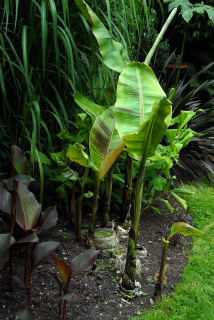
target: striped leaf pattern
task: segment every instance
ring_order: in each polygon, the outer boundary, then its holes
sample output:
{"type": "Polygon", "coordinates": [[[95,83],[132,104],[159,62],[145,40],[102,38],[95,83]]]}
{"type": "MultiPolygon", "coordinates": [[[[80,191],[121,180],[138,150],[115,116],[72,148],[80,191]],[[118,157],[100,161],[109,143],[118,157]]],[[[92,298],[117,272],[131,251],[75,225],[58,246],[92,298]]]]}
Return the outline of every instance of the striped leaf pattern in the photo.
{"type": "Polygon", "coordinates": [[[67,166],[67,164],[63,161],[62,161],[57,153],[52,153],[51,156],[54,161],[56,161],[62,175],[67,179],[76,181],[78,178],[78,174],[67,166]]]}
{"type": "Polygon", "coordinates": [[[40,206],[33,193],[29,191],[28,187],[24,184],[20,182],[16,181],[14,181],[14,189],[17,195],[16,202],[16,221],[19,225],[20,227],[26,231],[33,228],[35,225],[39,217],[40,213],[40,206]]]}
{"type": "Polygon", "coordinates": [[[115,120],[113,116],[113,108],[115,107],[110,107],[98,117],[95,121],[90,134],[89,141],[90,152],[92,160],[96,167],[100,169],[104,161],[108,156],[109,164],[105,162],[106,166],[106,170],[103,171],[103,174],[105,174],[113,163],[112,164],[110,160],[112,155],[114,162],[121,152],[124,146],[125,146],[116,129],[115,128],[115,120]],[[118,149],[119,154],[114,153],[118,149]]]}
{"type": "Polygon", "coordinates": [[[166,96],[159,83],[156,77],[151,68],[147,65],[143,63],[136,62],[132,62],[128,64],[121,74],[118,81],[117,92],[117,98],[114,110],[114,115],[116,123],[116,127],[121,137],[131,133],[136,133],[142,123],[146,121],[151,113],[155,101],[160,100],[161,98],[166,96]]]}

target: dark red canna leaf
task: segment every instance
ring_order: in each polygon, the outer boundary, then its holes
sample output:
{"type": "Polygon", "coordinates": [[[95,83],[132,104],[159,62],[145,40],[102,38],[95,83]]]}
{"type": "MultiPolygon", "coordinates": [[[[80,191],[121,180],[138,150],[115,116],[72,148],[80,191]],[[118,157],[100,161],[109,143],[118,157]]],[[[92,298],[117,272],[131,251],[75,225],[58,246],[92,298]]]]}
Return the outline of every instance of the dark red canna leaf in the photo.
{"type": "Polygon", "coordinates": [[[55,250],[59,245],[59,243],[50,241],[39,244],[33,251],[32,254],[32,267],[34,268],[43,260],[49,255],[55,251],[55,250]]]}
{"type": "Polygon", "coordinates": [[[56,226],[58,219],[58,213],[56,207],[57,206],[50,206],[52,207],[48,207],[45,211],[43,211],[41,215],[42,215],[41,221],[40,225],[37,230],[39,234],[43,232],[45,232],[50,229],[56,226]]]}
{"type": "Polygon", "coordinates": [[[97,256],[98,255],[100,251],[98,250],[89,249],[80,254],[72,260],[71,267],[72,273],[72,277],[76,276],[83,272],[89,271],[93,266],[97,256]]]}
{"type": "Polygon", "coordinates": [[[1,180],[0,183],[0,211],[1,211],[10,215],[11,215],[11,205],[12,197],[10,193],[8,191],[5,185],[1,180]]]}
{"type": "Polygon", "coordinates": [[[17,195],[16,202],[16,221],[19,225],[20,227],[26,231],[33,228],[35,225],[39,217],[40,213],[40,206],[33,193],[29,191],[29,190],[26,185],[22,183],[15,180],[14,181],[14,191],[15,191],[17,195]]]}
{"type": "Polygon", "coordinates": [[[72,277],[72,274],[70,266],[64,262],[64,261],[53,255],[52,256],[52,257],[56,265],[62,279],[63,284],[63,288],[66,289],[72,277]]]}

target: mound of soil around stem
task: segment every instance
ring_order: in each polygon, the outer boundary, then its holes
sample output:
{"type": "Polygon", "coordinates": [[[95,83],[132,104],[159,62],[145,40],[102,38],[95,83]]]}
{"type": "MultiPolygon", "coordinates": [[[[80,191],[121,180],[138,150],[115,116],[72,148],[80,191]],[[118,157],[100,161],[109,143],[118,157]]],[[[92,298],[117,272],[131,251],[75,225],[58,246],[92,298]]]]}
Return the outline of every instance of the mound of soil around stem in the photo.
{"type": "MultiPolygon", "coordinates": [[[[140,276],[136,280],[140,282],[142,286],[143,295],[134,298],[125,296],[118,288],[120,275],[116,272],[114,260],[109,254],[101,252],[97,258],[97,267],[89,272],[81,275],[71,280],[70,287],[70,291],[74,293],[73,300],[68,302],[67,307],[67,319],[84,320],[100,319],[111,320],[126,320],[136,315],[140,315],[140,310],[150,308],[155,286],[154,276],[159,272],[162,250],[163,246],[162,237],[167,238],[170,233],[170,229],[173,223],[177,222],[177,215],[185,217],[185,211],[178,207],[177,203],[173,203],[175,210],[174,214],[167,213],[165,207],[161,205],[161,215],[149,210],[143,213],[140,223],[138,242],[147,249],[148,254],[144,261],[140,276]]],[[[56,272],[56,268],[51,258],[49,258],[36,268],[32,276],[32,304],[33,320],[58,320],[58,301],[54,300],[54,296],[59,295],[59,286],[49,272],[56,272]]],[[[173,291],[175,284],[178,284],[180,280],[180,275],[187,261],[187,254],[191,244],[191,237],[185,237],[181,236],[175,247],[173,241],[169,244],[167,258],[169,265],[167,272],[167,284],[163,291],[163,295],[168,295],[173,291]]],[[[60,219],[57,227],[46,235],[40,242],[51,240],[58,241],[60,245],[55,254],[69,264],[74,257],[88,248],[85,243],[76,243],[74,231],[69,231],[68,224],[65,219],[60,219]]],[[[14,320],[16,314],[26,303],[27,299],[25,290],[16,283],[14,293],[8,293],[8,266],[6,265],[0,274],[0,318],[6,320],[14,320]]],[[[17,251],[14,261],[14,269],[16,274],[22,278],[24,271],[24,252],[17,251]]]]}

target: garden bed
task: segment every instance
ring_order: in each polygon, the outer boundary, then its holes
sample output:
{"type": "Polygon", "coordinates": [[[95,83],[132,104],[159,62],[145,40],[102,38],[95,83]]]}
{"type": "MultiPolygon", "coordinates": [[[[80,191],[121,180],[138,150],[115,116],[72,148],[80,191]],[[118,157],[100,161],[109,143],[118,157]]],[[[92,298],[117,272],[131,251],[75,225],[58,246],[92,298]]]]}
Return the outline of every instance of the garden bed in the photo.
{"type": "MultiPolygon", "coordinates": [[[[84,319],[102,319],[109,320],[118,319],[125,320],[130,318],[139,313],[140,310],[150,308],[155,285],[154,279],[154,275],[159,272],[162,248],[163,246],[162,237],[167,237],[170,233],[170,229],[173,223],[177,221],[176,215],[185,214],[182,209],[177,209],[173,215],[168,213],[163,207],[161,215],[148,210],[142,216],[140,225],[138,242],[147,249],[148,254],[144,261],[140,277],[136,280],[141,283],[142,296],[133,298],[125,296],[118,288],[118,279],[120,278],[115,268],[115,261],[108,252],[101,252],[97,258],[97,265],[95,269],[72,280],[70,285],[70,289],[74,294],[73,300],[68,303],[67,312],[67,319],[73,319],[77,320],[84,319]]],[[[58,302],[52,298],[58,294],[58,285],[50,274],[56,270],[51,258],[36,269],[32,277],[32,305],[33,319],[52,320],[58,319],[58,302]]],[[[61,243],[55,254],[69,264],[74,257],[88,248],[85,243],[77,244],[75,240],[75,235],[73,231],[69,231],[68,224],[65,219],[60,219],[57,228],[48,233],[45,240],[53,240],[61,243]]],[[[173,291],[175,284],[179,283],[180,279],[180,275],[187,261],[187,254],[191,241],[190,237],[182,237],[175,247],[173,242],[169,245],[168,254],[168,258],[169,265],[167,273],[167,284],[163,294],[168,295],[173,291]]],[[[26,304],[26,295],[24,289],[16,285],[14,293],[8,293],[8,270],[6,265],[0,276],[0,309],[1,319],[8,320],[15,319],[15,314],[26,304]]],[[[17,275],[23,276],[23,253],[18,251],[15,260],[15,271],[17,275]]],[[[177,204],[173,203],[176,209],[177,204]]]]}

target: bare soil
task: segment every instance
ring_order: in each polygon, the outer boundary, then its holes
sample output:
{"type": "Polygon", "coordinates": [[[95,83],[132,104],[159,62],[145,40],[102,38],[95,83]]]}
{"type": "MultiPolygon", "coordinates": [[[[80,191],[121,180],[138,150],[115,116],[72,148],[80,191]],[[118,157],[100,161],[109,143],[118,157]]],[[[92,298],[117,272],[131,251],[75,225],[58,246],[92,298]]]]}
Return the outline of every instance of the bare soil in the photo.
{"type": "MultiPolygon", "coordinates": [[[[101,252],[97,258],[97,267],[89,272],[73,279],[70,285],[70,289],[74,294],[73,300],[67,303],[67,319],[84,320],[100,319],[111,320],[126,320],[136,315],[140,315],[140,310],[151,308],[151,299],[153,296],[155,286],[154,275],[159,272],[162,249],[163,246],[162,237],[168,237],[172,224],[177,221],[178,214],[184,218],[186,213],[174,203],[175,213],[170,215],[163,206],[160,215],[148,209],[142,216],[139,231],[139,244],[143,245],[147,250],[148,254],[144,261],[140,276],[137,280],[141,283],[142,287],[143,295],[134,298],[125,296],[119,289],[118,278],[120,278],[115,268],[114,259],[108,254],[101,252]]],[[[58,301],[54,300],[54,296],[59,294],[58,285],[49,272],[57,272],[51,258],[42,263],[34,272],[32,279],[32,311],[34,320],[58,320],[58,301]]],[[[46,235],[45,239],[40,239],[41,242],[51,240],[60,242],[60,246],[55,252],[57,256],[69,264],[74,257],[88,248],[85,243],[76,243],[75,239],[75,235],[73,231],[69,231],[68,224],[65,219],[60,219],[57,227],[46,235]]],[[[168,251],[168,260],[169,266],[167,272],[167,283],[164,289],[164,295],[168,295],[174,290],[175,284],[180,283],[180,276],[184,267],[187,263],[188,251],[191,245],[191,237],[186,238],[182,236],[174,247],[173,241],[169,246],[168,251]]],[[[14,293],[8,292],[8,266],[6,265],[0,274],[0,319],[5,320],[14,320],[16,314],[26,303],[27,299],[25,290],[16,283],[14,293]]],[[[21,277],[23,277],[24,263],[23,264],[24,252],[16,251],[14,272],[21,277]]]]}

